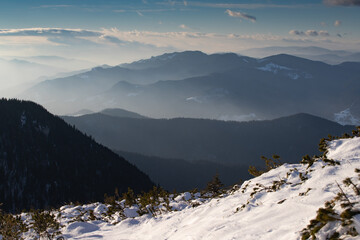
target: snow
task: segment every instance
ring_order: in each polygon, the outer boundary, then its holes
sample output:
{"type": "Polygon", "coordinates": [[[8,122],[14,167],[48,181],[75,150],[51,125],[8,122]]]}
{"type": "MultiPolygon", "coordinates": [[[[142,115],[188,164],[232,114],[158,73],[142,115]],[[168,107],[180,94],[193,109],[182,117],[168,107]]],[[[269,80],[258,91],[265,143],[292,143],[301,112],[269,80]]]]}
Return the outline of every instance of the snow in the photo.
{"type": "Polygon", "coordinates": [[[341,160],[342,161],[346,161],[350,163],[354,161],[358,162],[360,158],[360,138],[355,138],[350,140],[348,139],[343,139],[335,140],[331,141],[328,145],[328,155],[327,153],[328,158],[333,159],[341,160]]]}
{"type": "Polygon", "coordinates": [[[344,110],[334,114],[334,118],[335,122],[336,122],[342,125],[360,125],[360,120],[355,118],[352,114],[350,108],[348,108],[344,110]]]}
{"type": "Polygon", "coordinates": [[[289,73],[288,75],[291,79],[296,80],[301,77],[296,73],[289,73]]]}
{"type": "Polygon", "coordinates": [[[259,120],[255,113],[248,113],[250,114],[238,115],[222,115],[217,118],[218,120],[225,121],[236,121],[240,122],[247,121],[255,120],[259,120]]]}
{"type": "Polygon", "coordinates": [[[290,78],[294,80],[296,80],[302,77],[309,79],[307,78],[312,78],[312,75],[305,72],[300,72],[291,68],[290,68],[272,63],[271,61],[270,63],[269,63],[262,67],[258,67],[257,69],[264,71],[271,72],[275,74],[279,73],[281,71],[285,71],[285,75],[290,78]]]}
{"type": "MultiPolygon", "coordinates": [[[[174,211],[161,213],[154,216],[147,214],[141,216],[137,215],[138,205],[124,208],[125,217],[118,216],[107,222],[100,217],[105,214],[108,208],[105,204],[96,203],[80,206],[63,206],[60,210],[62,216],[61,220],[63,236],[67,239],[135,239],[166,239],[170,240],[199,239],[209,240],[214,239],[234,240],[271,239],[283,240],[300,239],[302,231],[316,215],[318,209],[324,207],[325,202],[334,199],[339,192],[339,184],[353,202],[356,197],[343,183],[344,178],[350,178],[358,185],[360,181],[354,170],[360,167],[360,137],[335,140],[328,143],[327,158],[339,161],[340,165],[330,165],[321,160],[317,160],[310,166],[306,164],[285,164],[260,176],[244,182],[241,186],[236,186],[219,197],[211,198],[195,193],[186,192],[172,198],[170,205],[174,211]],[[92,220],[71,222],[70,219],[85,213],[91,210],[98,219],[92,220]],[[194,207],[195,202],[198,206],[194,207]]],[[[319,239],[326,239],[326,236],[336,229],[341,232],[342,227],[339,222],[331,222],[319,231],[319,239]]],[[[360,233],[360,214],[354,216],[354,226],[360,233]]],[[[334,207],[335,211],[340,211],[340,204],[334,207]]],[[[348,235],[346,239],[359,239],[348,235]]],[[[360,208],[360,204],[356,203],[355,207],[360,208]]]]}
{"type": "Polygon", "coordinates": [[[270,63],[266,64],[266,65],[262,67],[258,67],[259,70],[272,72],[276,74],[279,70],[290,70],[292,69],[284,66],[283,66],[272,63],[270,63]]]}
{"type": "Polygon", "coordinates": [[[174,54],[167,54],[162,57],[161,60],[166,61],[166,60],[170,60],[176,56],[177,56],[177,53],[172,53],[174,54]]]}

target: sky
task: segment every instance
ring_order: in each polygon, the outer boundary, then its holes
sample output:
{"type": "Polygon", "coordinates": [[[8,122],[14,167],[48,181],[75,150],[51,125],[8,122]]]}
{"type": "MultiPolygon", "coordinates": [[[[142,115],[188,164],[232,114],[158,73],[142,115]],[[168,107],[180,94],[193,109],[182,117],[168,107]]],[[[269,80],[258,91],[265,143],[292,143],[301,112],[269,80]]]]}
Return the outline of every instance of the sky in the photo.
{"type": "Polygon", "coordinates": [[[169,52],[189,50],[199,50],[207,53],[224,52],[240,52],[245,49],[275,46],[316,46],[336,50],[360,51],[360,0],[255,0],[251,1],[229,0],[178,0],[56,0],[2,0],[0,4],[0,59],[9,59],[36,56],[56,56],[82,60],[97,64],[107,64],[114,65],[169,52]]]}

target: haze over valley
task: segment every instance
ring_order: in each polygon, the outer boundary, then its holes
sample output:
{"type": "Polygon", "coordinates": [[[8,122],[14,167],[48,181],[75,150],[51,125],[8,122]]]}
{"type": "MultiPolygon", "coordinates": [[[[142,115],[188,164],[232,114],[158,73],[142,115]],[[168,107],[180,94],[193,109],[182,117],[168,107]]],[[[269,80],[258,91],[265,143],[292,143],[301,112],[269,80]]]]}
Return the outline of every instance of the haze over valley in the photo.
{"type": "Polygon", "coordinates": [[[237,239],[241,240],[272,239],[357,239],[360,234],[360,31],[360,2],[356,0],[245,0],[239,1],[193,0],[70,0],[3,0],[0,9],[0,239],[129,239],[133,240],[144,239],[237,239]]]}

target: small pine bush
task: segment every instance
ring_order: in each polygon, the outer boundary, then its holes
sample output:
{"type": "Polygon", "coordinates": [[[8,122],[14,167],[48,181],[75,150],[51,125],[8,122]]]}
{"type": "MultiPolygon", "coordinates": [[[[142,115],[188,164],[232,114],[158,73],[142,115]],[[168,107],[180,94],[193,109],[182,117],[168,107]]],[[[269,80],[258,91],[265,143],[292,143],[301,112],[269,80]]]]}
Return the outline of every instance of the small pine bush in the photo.
{"type": "Polygon", "coordinates": [[[282,163],[280,160],[280,156],[276,155],[273,155],[272,158],[267,158],[263,156],[261,156],[261,159],[265,161],[265,169],[260,170],[258,169],[254,166],[249,166],[248,172],[253,176],[256,177],[262,175],[262,174],[278,167],[282,165],[282,163]]]}
{"type": "Polygon", "coordinates": [[[205,191],[208,192],[212,193],[214,195],[219,195],[221,192],[221,190],[224,185],[220,180],[219,176],[220,175],[216,174],[211,181],[208,182],[206,187],[205,191]]]}
{"type": "Polygon", "coordinates": [[[136,204],[136,197],[133,190],[129,187],[127,192],[123,194],[122,198],[125,200],[125,205],[130,207],[131,206],[135,204],[136,204]]]}
{"type": "Polygon", "coordinates": [[[61,235],[60,228],[60,224],[56,219],[54,215],[46,211],[42,212],[38,210],[31,213],[32,221],[30,228],[31,228],[35,231],[36,235],[35,239],[37,239],[46,238],[50,240],[55,238],[56,236],[61,235]]]}
{"type": "Polygon", "coordinates": [[[2,237],[2,239],[11,240],[19,240],[23,239],[22,236],[23,233],[28,231],[27,227],[22,221],[20,216],[14,216],[10,214],[5,214],[0,211],[0,233],[2,237]]]}

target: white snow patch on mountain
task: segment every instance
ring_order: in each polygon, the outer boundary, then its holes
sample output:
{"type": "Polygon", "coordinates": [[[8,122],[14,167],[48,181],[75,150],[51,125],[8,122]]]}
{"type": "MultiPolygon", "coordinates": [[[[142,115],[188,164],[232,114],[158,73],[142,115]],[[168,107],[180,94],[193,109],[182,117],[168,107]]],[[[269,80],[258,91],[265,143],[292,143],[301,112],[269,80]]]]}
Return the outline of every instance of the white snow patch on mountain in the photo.
{"type": "Polygon", "coordinates": [[[266,64],[266,65],[262,67],[261,67],[256,68],[263,71],[267,71],[271,72],[276,73],[280,70],[291,70],[293,69],[283,66],[272,63],[270,63],[266,64]]]}
{"type": "Polygon", "coordinates": [[[237,115],[220,115],[222,116],[218,117],[218,120],[227,121],[236,121],[240,122],[247,121],[255,120],[259,120],[255,113],[249,113],[251,114],[237,115]]]}
{"type": "Polygon", "coordinates": [[[288,75],[291,79],[296,80],[300,77],[297,73],[289,73],[288,75]]]}
{"type": "Polygon", "coordinates": [[[344,110],[334,114],[334,120],[338,123],[342,125],[360,125],[360,120],[355,118],[351,113],[350,108],[348,108],[344,110]]]}

